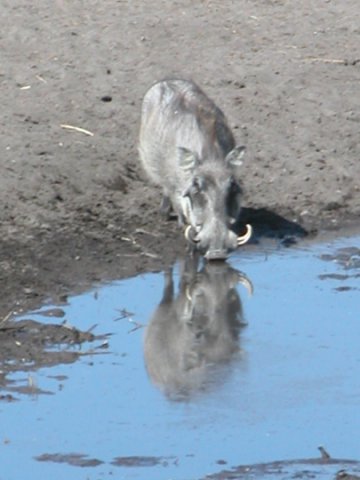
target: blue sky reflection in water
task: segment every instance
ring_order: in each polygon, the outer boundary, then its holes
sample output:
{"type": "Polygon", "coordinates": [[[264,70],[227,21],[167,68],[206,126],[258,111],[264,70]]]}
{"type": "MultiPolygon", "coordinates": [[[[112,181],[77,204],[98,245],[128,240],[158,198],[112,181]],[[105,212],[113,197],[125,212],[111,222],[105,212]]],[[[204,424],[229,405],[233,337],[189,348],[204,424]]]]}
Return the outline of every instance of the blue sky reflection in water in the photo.
{"type": "MultiPolygon", "coordinates": [[[[259,248],[232,257],[229,262],[234,269],[241,270],[255,287],[252,297],[240,281],[230,299],[232,307],[240,299],[245,325],[235,332],[236,345],[226,336],[225,341],[233,351],[230,355],[211,353],[218,363],[190,380],[189,395],[172,398],[151,382],[144,365],[145,328],[134,328],[138,324],[147,325],[163,294],[164,274],[148,274],[102,287],[80,296],[72,297],[64,308],[68,322],[83,330],[97,324],[96,333],[111,333],[108,349],[89,356],[85,355],[76,363],[47,368],[31,373],[32,381],[46,393],[35,396],[18,395],[19,401],[0,404],[0,479],[15,480],[19,478],[86,479],[110,478],[139,479],[193,479],[236,465],[287,459],[317,457],[317,445],[324,445],[335,457],[360,459],[360,260],[359,251],[349,248],[359,244],[359,238],[266,252],[259,248]],[[82,460],[99,460],[98,466],[73,466],[67,454],[80,454],[82,460]],[[141,457],[142,466],[128,466],[133,460],[126,457],[141,457]],[[134,314],[129,318],[120,318],[122,309],[134,314]],[[196,382],[204,383],[204,388],[196,389],[196,382]],[[45,454],[63,457],[40,457],[45,454]],[[52,462],[61,458],[65,463],[52,462]]],[[[21,372],[10,377],[13,381],[26,384],[29,374],[21,372]]],[[[186,298],[193,299],[194,292],[186,290],[184,315],[189,315],[186,298]]],[[[180,268],[176,265],[173,274],[177,294],[180,268]]],[[[47,322],[44,316],[29,314],[24,317],[47,322]]]]}

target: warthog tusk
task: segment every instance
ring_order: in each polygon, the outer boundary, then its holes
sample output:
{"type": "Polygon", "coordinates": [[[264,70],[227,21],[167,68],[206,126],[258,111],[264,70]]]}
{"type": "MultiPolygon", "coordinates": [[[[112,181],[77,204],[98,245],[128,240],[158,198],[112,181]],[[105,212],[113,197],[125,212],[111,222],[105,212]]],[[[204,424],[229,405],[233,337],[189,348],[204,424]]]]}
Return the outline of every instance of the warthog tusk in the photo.
{"type": "Polygon", "coordinates": [[[242,245],[248,242],[252,235],[252,231],[253,231],[252,227],[250,224],[246,224],[246,229],[247,229],[246,233],[242,236],[238,236],[237,238],[237,242],[238,246],[242,245]]]}
{"type": "Polygon", "coordinates": [[[198,241],[194,238],[192,237],[191,232],[191,230],[194,228],[190,225],[188,225],[185,230],[184,233],[186,240],[187,240],[192,243],[198,243],[198,241]]]}
{"type": "Polygon", "coordinates": [[[190,238],[190,233],[191,227],[192,226],[188,225],[185,230],[184,233],[186,240],[191,241],[192,241],[191,236],[190,238]]]}

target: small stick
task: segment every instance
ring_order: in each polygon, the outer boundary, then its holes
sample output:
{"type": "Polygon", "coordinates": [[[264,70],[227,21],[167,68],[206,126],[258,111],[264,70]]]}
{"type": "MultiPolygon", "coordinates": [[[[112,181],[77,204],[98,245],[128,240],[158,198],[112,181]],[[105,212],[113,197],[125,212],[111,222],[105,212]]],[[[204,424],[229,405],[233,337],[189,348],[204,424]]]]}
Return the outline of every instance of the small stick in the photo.
{"type": "Polygon", "coordinates": [[[91,131],[84,129],[83,128],[70,125],[66,124],[61,124],[60,127],[66,129],[73,130],[78,132],[83,133],[86,135],[90,136],[94,136],[94,132],[93,134],[91,131]]]}
{"type": "Polygon", "coordinates": [[[36,78],[40,81],[46,84],[47,82],[44,78],[39,75],[36,75],[36,78]]]}
{"type": "Polygon", "coordinates": [[[5,315],[5,318],[4,316],[1,320],[0,318],[0,323],[4,323],[8,321],[6,320],[9,320],[13,314],[13,311],[9,311],[11,312],[7,312],[9,313],[5,315]]]}
{"type": "Polygon", "coordinates": [[[158,259],[160,258],[159,255],[149,252],[146,251],[142,251],[141,254],[143,256],[150,257],[148,258],[158,259]]]}
{"type": "Polygon", "coordinates": [[[308,58],[304,58],[304,60],[312,62],[333,63],[331,64],[346,64],[347,62],[346,60],[340,59],[323,58],[319,57],[306,57],[308,58]]]}
{"type": "Polygon", "coordinates": [[[159,235],[141,228],[137,228],[136,230],[135,228],[135,233],[138,234],[144,234],[158,238],[161,236],[159,235]]]}

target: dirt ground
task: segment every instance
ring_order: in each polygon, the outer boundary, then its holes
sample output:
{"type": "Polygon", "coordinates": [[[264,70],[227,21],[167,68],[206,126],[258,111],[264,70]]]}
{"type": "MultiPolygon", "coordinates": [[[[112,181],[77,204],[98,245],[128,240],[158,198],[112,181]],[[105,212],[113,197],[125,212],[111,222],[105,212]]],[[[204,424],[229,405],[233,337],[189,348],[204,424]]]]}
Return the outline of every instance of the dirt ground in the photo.
{"type": "Polygon", "coordinates": [[[11,312],[38,306],[45,299],[63,300],[68,293],[79,291],[94,283],[161,268],[184,250],[184,242],[175,222],[165,222],[158,213],[159,190],[149,185],[139,165],[136,147],[141,99],[153,82],[164,77],[175,76],[195,79],[225,112],[239,142],[247,146],[247,157],[242,174],[245,215],[255,226],[255,241],[267,234],[285,238],[300,233],[342,228],[357,222],[360,211],[360,164],[359,160],[360,98],[360,12],[358,0],[332,0],[291,2],[286,0],[157,1],[91,0],[87,2],[64,0],[29,2],[12,0],[3,2],[1,10],[0,55],[1,114],[0,121],[1,173],[0,177],[1,221],[0,260],[1,318],[11,312]],[[73,130],[70,125],[87,131],[73,130]]]}

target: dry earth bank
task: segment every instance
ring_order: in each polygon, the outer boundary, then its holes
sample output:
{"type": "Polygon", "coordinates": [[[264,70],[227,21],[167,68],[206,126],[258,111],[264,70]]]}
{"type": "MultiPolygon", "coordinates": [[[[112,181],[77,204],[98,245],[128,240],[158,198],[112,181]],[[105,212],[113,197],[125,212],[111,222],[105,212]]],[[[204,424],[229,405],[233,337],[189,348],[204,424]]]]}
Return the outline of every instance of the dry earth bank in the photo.
{"type": "Polygon", "coordinates": [[[47,297],[57,298],[100,281],[158,268],[174,259],[184,246],[175,224],[165,223],[158,214],[159,191],[148,185],[138,164],[136,148],[140,105],[143,94],[155,80],[171,75],[194,78],[225,111],[239,141],[247,146],[248,152],[242,177],[246,193],[243,204],[257,218],[259,238],[268,228],[260,228],[264,208],[312,232],[356,223],[360,210],[359,130],[360,126],[360,10],[358,0],[288,1],[270,0],[148,2],[144,1],[40,1],[35,4],[14,0],[3,3],[0,13],[2,22],[0,37],[0,82],[2,97],[0,125],[1,173],[0,177],[1,213],[0,259],[2,299],[1,314],[35,305],[47,297]],[[79,127],[92,134],[71,130],[63,125],[79,127]]]}

